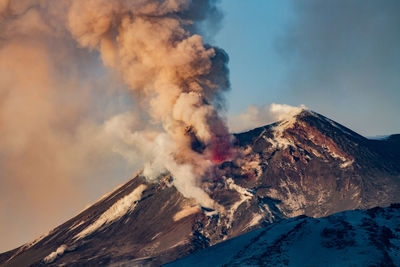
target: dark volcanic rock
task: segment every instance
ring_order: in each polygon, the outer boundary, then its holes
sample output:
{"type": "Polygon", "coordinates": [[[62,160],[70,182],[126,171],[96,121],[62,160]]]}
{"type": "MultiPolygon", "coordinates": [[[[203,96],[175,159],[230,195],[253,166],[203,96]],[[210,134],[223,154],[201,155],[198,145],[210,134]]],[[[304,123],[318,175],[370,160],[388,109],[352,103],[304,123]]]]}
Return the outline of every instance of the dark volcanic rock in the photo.
{"type": "MultiPolygon", "coordinates": [[[[239,156],[234,160],[222,163],[202,183],[203,188],[222,208],[219,212],[199,207],[193,200],[184,197],[173,187],[173,177],[167,174],[154,183],[146,181],[141,175],[137,175],[131,180],[73,218],[41,238],[14,250],[0,255],[0,264],[5,266],[80,265],[156,266],[182,257],[193,252],[280,220],[298,216],[321,217],[346,210],[371,208],[377,206],[387,206],[391,203],[400,202],[400,135],[394,135],[384,140],[370,140],[314,112],[303,111],[292,118],[236,135],[235,146],[239,156]]],[[[379,234],[379,246],[387,246],[391,235],[389,230],[381,228],[379,234]]],[[[340,231],[347,231],[347,225],[342,225],[335,230],[329,229],[324,231],[323,236],[342,235],[340,231]]],[[[334,247],[339,245],[328,240],[323,244],[334,247]]]]}
{"type": "Polygon", "coordinates": [[[250,145],[259,156],[263,169],[259,179],[250,184],[246,179],[242,179],[244,186],[256,189],[260,187],[270,187],[261,193],[272,198],[282,200],[281,208],[284,213],[291,217],[302,214],[315,217],[325,216],[340,211],[357,208],[365,208],[388,204],[400,201],[400,178],[400,156],[399,143],[397,135],[392,136],[386,140],[369,140],[321,115],[307,111],[302,111],[294,121],[284,124],[259,128],[236,136],[241,145],[250,145]],[[277,134],[275,129],[280,127],[285,130],[277,134]]]}

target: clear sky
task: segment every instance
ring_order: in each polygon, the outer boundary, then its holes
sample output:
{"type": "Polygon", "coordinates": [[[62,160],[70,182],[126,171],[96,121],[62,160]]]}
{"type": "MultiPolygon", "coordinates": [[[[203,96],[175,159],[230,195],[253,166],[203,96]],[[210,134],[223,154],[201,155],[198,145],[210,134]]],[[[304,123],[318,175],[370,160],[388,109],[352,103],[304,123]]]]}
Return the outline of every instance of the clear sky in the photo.
{"type": "Polygon", "coordinates": [[[250,1],[234,0],[223,0],[220,4],[224,14],[223,24],[215,39],[216,44],[226,50],[230,57],[230,67],[232,90],[227,95],[229,113],[243,112],[248,105],[263,105],[271,102],[294,105],[304,104],[311,109],[333,119],[366,136],[400,133],[400,1],[336,1],[332,2],[318,1],[254,0],[250,1]]]}

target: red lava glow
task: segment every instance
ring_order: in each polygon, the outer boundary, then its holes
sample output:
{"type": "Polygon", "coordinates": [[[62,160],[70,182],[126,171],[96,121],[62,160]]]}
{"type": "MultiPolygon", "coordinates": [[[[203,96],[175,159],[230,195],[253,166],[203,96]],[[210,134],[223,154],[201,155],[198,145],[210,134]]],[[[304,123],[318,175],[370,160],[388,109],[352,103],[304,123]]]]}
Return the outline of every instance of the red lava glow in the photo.
{"type": "Polygon", "coordinates": [[[231,146],[228,138],[226,137],[217,137],[213,142],[213,150],[212,161],[217,164],[220,164],[227,160],[231,155],[231,146]]]}

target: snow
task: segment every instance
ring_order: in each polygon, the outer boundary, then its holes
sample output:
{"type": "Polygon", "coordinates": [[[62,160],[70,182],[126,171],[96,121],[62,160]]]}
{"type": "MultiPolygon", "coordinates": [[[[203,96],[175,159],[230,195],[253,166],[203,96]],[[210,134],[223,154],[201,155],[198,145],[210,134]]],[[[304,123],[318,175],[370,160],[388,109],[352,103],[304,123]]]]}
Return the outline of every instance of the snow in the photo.
{"type": "Polygon", "coordinates": [[[326,145],[322,146],[324,148],[329,152],[332,157],[336,159],[340,159],[343,162],[340,167],[343,168],[345,168],[351,165],[352,165],[353,161],[354,160],[350,160],[343,156],[339,155],[333,151],[331,151],[331,149],[327,146],[326,145]]]}
{"type": "Polygon", "coordinates": [[[253,217],[251,221],[246,225],[244,229],[246,229],[258,224],[263,218],[264,217],[260,214],[253,214],[253,217]]]}
{"type": "Polygon", "coordinates": [[[69,229],[69,231],[72,231],[78,227],[85,223],[85,221],[81,221],[78,223],[76,223],[72,225],[69,229]]]}
{"type": "Polygon", "coordinates": [[[285,177],[287,178],[281,179],[280,187],[283,192],[282,194],[277,190],[273,188],[269,189],[266,195],[273,199],[280,199],[283,201],[277,205],[282,206],[290,207],[290,213],[283,211],[285,215],[292,217],[298,216],[304,214],[304,207],[306,206],[307,202],[304,195],[300,194],[292,193],[293,189],[298,192],[300,191],[299,186],[294,182],[290,180],[290,177],[285,177]]]}
{"type": "Polygon", "coordinates": [[[314,218],[300,217],[284,220],[265,227],[218,244],[171,263],[166,266],[371,266],[400,266],[400,255],[399,251],[400,241],[400,208],[386,208],[367,211],[349,211],[340,213],[323,218],[314,218]]]}
{"type": "Polygon", "coordinates": [[[294,146],[294,142],[293,141],[288,139],[283,136],[284,131],[288,129],[293,127],[297,120],[296,116],[306,109],[303,107],[301,108],[296,108],[292,110],[283,117],[282,116],[283,120],[279,121],[277,125],[273,127],[274,134],[274,138],[268,138],[264,137],[267,141],[271,143],[275,148],[286,148],[289,146],[294,146]]]}
{"type": "MultiPolygon", "coordinates": [[[[285,116],[284,119],[278,122],[277,125],[272,128],[274,137],[269,139],[266,135],[262,137],[268,142],[271,143],[274,148],[282,148],[284,149],[290,146],[295,147],[295,142],[292,140],[284,136],[284,132],[288,129],[293,128],[293,127],[297,121],[297,117],[296,116],[304,110],[304,108],[295,109],[285,116]]],[[[333,158],[337,158],[343,161],[340,168],[346,168],[352,165],[353,161],[335,153],[335,152],[330,150],[326,145],[324,148],[327,149],[333,158]]],[[[322,117],[315,113],[310,110],[310,114],[311,114],[321,119],[323,119],[334,127],[338,129],[344,133],[348,135],[353,135],[343,127],[328,118],[322,117]]],[[[322,156],[318,152],[314,151],[312,152],[318,157],[322,156]]],[[[311,134],[309,137],[311,140],[315,138],[311,134]]]]}
{"type": "Polygon", "coordinates": [[[236,211],[241,204],[249,200],[253,197],[253,194],[249,192],[244,188],[234,183],[233,179],[231,178],[230,178],[226,180],[226,184],[227,183],[229,189],[237,191],[240,195],[240,200],[239,200],[233,204],[231,208],[228,210],[228,214],[229,222],[228,227],[231,227],[231,225],[233,221],[234,212],[236,211]]]}
{"type": "MultiPolygon", "coordinates": [[[[93,203],[87,205],[76,215],[80,214],[85,211],[89,208],[101,202],[117,192],[118,191],[124,186],[130,182],[131,180],[128,181],[120,184],[111,191],[106,193],[93,203]]],[[[133,175],[132,177],[135,178],[141,174],[141,171],[136,171],[133,175]]]]}
{"type": "Polygon", "coordinates": [[[92,224],[87,227],[78,234],[73,237],[78,240],[90,234],[106,224],[112,223],[114,221],[120,218],[128,212],[133,210],[137,204],[137,201],[139,201],[143,192],[148,186],[142,184],[136,188],[129,194],[120,199],[115,203],[106,211],[92,224]]]}
{"type": "Polygon", "coordinates": [[[228,240],[222,243],[212,246],[212,252],[208,249],[197,252],[189,256],[177,261],[164,265],[167,266],[185,267],[190,266],[222,266],[230,260],[232,256],[237,254],[243,247],[247,242],[250,239],[256,238],[263,230],[259,229],[233,239],[228,240]]]}
{"type": "Polygon", "coordinates": [[[188,216],[201,211],[199,207],[197,206],[186,206],[180,211],[176,213],[173,217],[173,219],[174,221],[178,221],[188,216]]]}
{"type": "Polygon", "coordinates": [[[339,159],[343,162],[340,164],[340,168],[346,168],[350,166],[354,163],[354,160],[350,159],[345,158],[347,157],[341,156],[339,155],[329,149],[330,148],[325,146],[326,150],[329,151],[330,155],[334,158],[337,159],[339,159]]]}
{"type": "Polygon", "coordinates": [[[340,168],[346,168],[352,165],[354,161],[355,160],[350,160],[343,162],[340,166],[340,168]]]}
{"type": "Polygon", "coordinates": [[[62,256],[67,248],[67,246],[66,245],[62,245],[56,249],[57,250],[51,253],[47,256],[44,258],[44,262],[47,263],[51,263],[58,257],[62,256]]]}
{"type": "Polygon", "coordinates": [[[163,233],[161,232],[159,232],[150,239],[153,240],[155,239],[163,233]]]}

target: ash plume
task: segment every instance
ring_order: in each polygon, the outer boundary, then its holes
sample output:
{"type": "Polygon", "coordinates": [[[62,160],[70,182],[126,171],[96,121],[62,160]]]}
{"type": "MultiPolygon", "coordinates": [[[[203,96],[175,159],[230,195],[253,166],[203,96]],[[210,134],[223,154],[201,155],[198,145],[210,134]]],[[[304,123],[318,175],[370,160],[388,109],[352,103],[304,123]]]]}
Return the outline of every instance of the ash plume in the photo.
{"type": "MultiPolygon", "coordinates": [[[[27,210],[27,216],[43,219],[31,223],[30,227],[38,233],[74,214],[73,208],[68,213],[59,206],[75,206],[70,201],[82,202],[88,200],[83,191],[92,183],[89,177],[100,177],[104,180],[120,174],[120,169],[135,170],[145,164],[143,174],[151,180],[163,173],[170,172],[174,178],[174,184],[184,196],[195,198],[202,206],[213,207],[214,203],[199,185],[202,177],[213,165],[230,156],[228,130],[219,113],[223,106],[223,93],[229,89],[228,68],[228,56],[223,50],[206,43],[202,36],[208,36],[214,29],[203,29],[212,25],[218,27],[221,16],[214,1],[186,0],[90,0],[86,1],[64,0],[0,0],[0,147],[1,209],[5,213],[0,218],[7,225],[11,213],[3,203],[14,202],[18,210],[27,210]],[[3,193],[6,189],[23,192],[19,198],[3,193]],[[66,195],[81,195],[72,200],[66,195]],[[122,164],[121,156],[127,161],[122,164]]],[[[20,241],[30,236],[20,233],[20,241]]]]}
{"type": "MultiPolygon", "coordinates": [[[[135,95],[140,97],[142,104],[156,122],[160,122],[164,131],[168,135],[161,134],[149,141],[158,147],[154,161],[147,165],[145,174],[152,173],[154,177],[166,170],[171,172],[176,181],[175,185],[187,197],[194,197],[201,203],[208,206],[211,201],[206,194],[198,194],[195,177],[201,177],[206,169],[212,164],[212,154],[219,150],[215,146],[219,139],[228,137],[228,130],[218,113],[221,103],[221,94],[229,89],[227,61],[228,57],[223,50],[204,43],[203,37],[199,34],[201,22],[207,19],[207,14],[216,8],[212,1],[171,0],[111,1],[102,0],[92,1],[72,1],[68,16],[68,28],[75,39],[83,47],[98,50],[104,64],[119,73],[135,95]]],[[[223,160],[223,155],[218,155],[219,160],[223,160]]]]}
{"type": "Polygon", "coordinates": [[[127,96],[123,85],[116,76],[105,70],[95,53],[83,48],[79,48],[66,27],[67,17],[70,1],[0,0],[0,226],[0,251],[13,248],[48,231],[53,226],[76,214],[82,207],[95,200],[101,194],[122,182],[118,177],[125,178],[130,176],[132,172],[143,164],[140,160],[129,162],[122,159],[120,155],[113,152],[115,146],[120,151],[122,146],[116,133],[110,129],[115,117],[129,106],[131,111],[130,121],[134,128],[144,129],[144,125],[132,115],[137,115],[136,106],[128,105],[129,101],[118,101],[127,96]]]}

